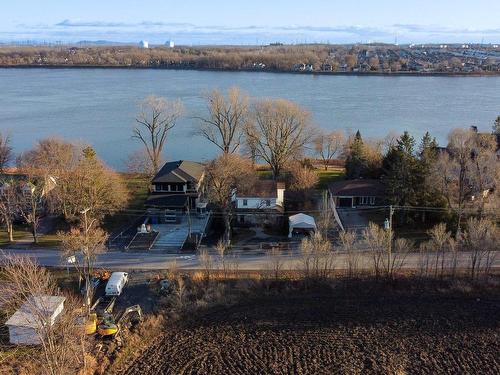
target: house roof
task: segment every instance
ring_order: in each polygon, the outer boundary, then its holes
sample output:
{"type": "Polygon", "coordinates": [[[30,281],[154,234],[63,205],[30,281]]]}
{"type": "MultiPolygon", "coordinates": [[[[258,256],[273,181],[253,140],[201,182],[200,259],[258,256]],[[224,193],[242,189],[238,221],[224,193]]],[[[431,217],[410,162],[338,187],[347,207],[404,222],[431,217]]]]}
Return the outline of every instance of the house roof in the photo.
{"type": "Polygon", "coordinates": [[[189,181],[192,182],[199,182],[203,175],[205,167],[203,164],[194,161],[178,160],[180,161],[167,162],[156,175],[153,179],[152,183],[184,183],[189,181]]]}
{"type": "Polygon", "coordinates": [[[35,296],[37,297],[32,297],[21,306],[8,320],[4,325],[13,326],[19,326],[33,328],[39,328],[44,324],[44,320],[51,321],[51,318],[60,305],[64,303],[66,297],[54,296],[35,296]],[[44,316],[36,316],[39,314],[44,316]]]}
{"type": "Polygon", "coordinates": [[[258,180],[252,185],[245,188],[245,190],[237,194],[237,198],[252,198],[256,197],[261,198],[277,198],[277,189],[284,189],[285,187],[284,183],[270,180],[258,180]]]}
{"type": "Polygon", "coordinates": [[[184,208],[187,204],[188,196],[183,194],[157,194],[153,195],[150,195],[147,199],[145,203],[145,207],[170,208],[184,208]]]}
{"type": "Polygon", "coordinates": [[[369,196],[376,196],[380,197],[385,195],[385,187],[382,181],[374,179],[358,179],[352,180],[338,181],[334,182],[329,185],[329,190],[333,196],[352,196],[356,197],[369,196]]]}

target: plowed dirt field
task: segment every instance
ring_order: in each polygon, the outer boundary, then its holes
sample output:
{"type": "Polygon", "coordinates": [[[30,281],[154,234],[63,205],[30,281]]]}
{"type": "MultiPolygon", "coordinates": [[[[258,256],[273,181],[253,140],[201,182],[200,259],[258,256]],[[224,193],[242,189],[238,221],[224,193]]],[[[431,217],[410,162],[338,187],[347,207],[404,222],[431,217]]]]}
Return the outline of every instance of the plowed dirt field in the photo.
{"type": "Polygon", "coordinates": [[[459,296],[448,293],[432,293],[363,291],[336,293],[325,291],[287,293],[248,300],[232,307],[212,309],[201,317],[164,334],[123,373],[128,375],[170,374],[393,374],[500,374],[500,293],[477,296],[459,296]]]}

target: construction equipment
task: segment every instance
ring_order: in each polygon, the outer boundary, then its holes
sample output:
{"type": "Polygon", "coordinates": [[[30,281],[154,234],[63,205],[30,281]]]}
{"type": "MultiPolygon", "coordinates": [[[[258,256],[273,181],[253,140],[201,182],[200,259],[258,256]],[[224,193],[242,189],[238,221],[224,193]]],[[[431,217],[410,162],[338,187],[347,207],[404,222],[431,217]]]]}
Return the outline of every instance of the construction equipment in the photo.
{"type": "Polygon", "coordinates": [[[138,322],[142,320],[142,311],[140,305],[135,305],[127,308],[117,320],[111,313],[105,313],[103,316],[102,321],[97,327],[97,331],[100,336],[105,337],[112,336],[116,335],[124,324],[127,317],[131,314],[136,313],[138,322]]]}
{"type": "Polygon", "coordinates": [[[105,269],[97,269],[93,274],[94,277],[98,277],[99,278],[103,281],[107,281],[110,278],[111,272],[105,269]]]}
{"type": "Polygon", "coordinates": [[[85,332],[87,335],[91,335],[96,333],[97,329],[97,314],[95,313],[90,313],[86,320],[85,321],[85,332]]]}

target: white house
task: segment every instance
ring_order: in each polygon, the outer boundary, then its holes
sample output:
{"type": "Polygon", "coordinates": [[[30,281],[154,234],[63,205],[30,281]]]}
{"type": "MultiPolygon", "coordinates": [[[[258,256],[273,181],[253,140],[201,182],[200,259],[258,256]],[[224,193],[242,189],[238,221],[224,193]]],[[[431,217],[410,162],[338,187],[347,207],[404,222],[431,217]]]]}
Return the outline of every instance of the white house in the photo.
{"type": "Polygon", "coordinates": [[[64,308],[65,297],[53,296],[36,296],[29,299],[9,318],[5,324],[9,330],[9,335],[10,343],[14,344],[31,345],[39,345],[44,326],[48,325],[52,326],[64,308]]]}
{"type": "Polygon", "coordinates": [[[165,43],[166,46],[170,48],[174,48],[175,46],[175,45],[174,41],[170,41],[172,40],[168,41],[165,43]]]}
{"type": "Polygon", "coordinates": [[[276,219],[281,217],[284,209],[284,203],[285,187],[284,183],[267,180],[260,180],[252,186],[248,188],[243,192],[239,192],[235,191],[233,195],[233,201],[236,211],[238,224],[248,224],[253,225],[259,223],[265,224],[268,223],[276,223],[276,219]]]}
{"type": "Polygon", "coordinates": [[[147,49],[149,48],[149,44],[148,41],[141,40],[139,44],[140,48],[147,49]]]}

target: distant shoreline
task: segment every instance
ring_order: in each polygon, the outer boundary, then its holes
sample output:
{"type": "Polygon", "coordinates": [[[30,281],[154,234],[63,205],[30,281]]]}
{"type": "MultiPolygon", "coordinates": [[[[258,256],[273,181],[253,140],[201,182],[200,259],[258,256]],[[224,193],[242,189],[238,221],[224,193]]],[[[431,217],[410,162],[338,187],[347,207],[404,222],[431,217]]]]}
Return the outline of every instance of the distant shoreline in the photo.
{"type": "Polygon", "coordinates": [[[404,76],[427,77],[437,76],[448,77],[496,77],[500,76],[500,72],[416,72],[408,72],[404,71],[396,72],[344,72],[322,71],[305,71],[258,69],[241,69],[219,68],[200,68],[166,67],[142,66],[99,65],[67,65],[61,64],[39,65],[28,64],[24,65],[0,65],[0,69],[109,69],[132,70],[169,70],[192,71],[223,72],[277,73],[286,74],[309,75],[351,76],[404,76]]]}

